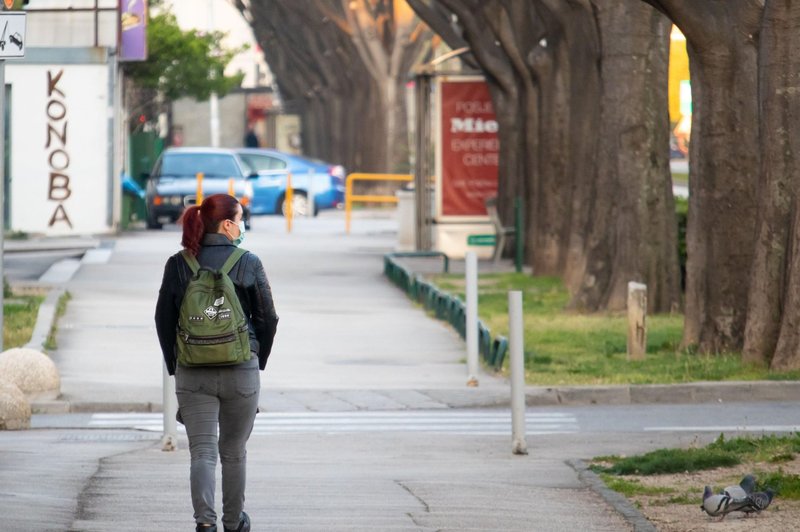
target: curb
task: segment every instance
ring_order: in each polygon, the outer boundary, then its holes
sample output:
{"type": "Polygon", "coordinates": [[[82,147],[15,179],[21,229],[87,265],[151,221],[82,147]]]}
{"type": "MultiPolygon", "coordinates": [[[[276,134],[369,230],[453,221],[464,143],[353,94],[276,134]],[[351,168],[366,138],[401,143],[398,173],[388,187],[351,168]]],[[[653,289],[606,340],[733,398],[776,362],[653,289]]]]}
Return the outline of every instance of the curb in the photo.
{"type": "MultiPolygon", "coordinates": [[[[745,401],[800,401],[800,381],[754,381],[750,382],[710,382],[669,385],[643,385],[597,386],[551,388],[529,386],[526,390],[526,407],[562,406],[672,404],[732,403],[745,401]]],[[[491,408],[508,408],[510,404],[510,390],[470,388],[456,389],[415,389],[414,391],[425,396],[438,406],[408,406],[402,410],[491,408]]],[[[141,412],[162,412],[162,403],[142,401],[107,402],[103,401],[71,401],[67,396],[59,399],[31,401],[32,413],[39,414],[141,412]]],[[[266,395],[273,392],[284,398],[292,398],[292,390],[265,390],[266,395]]],[[[390,395],[398,390],[367,390],[378,395],[390,395]]],[[[321,390],[319,393],[346,394],[348,390],[321,390]]],[[[298,390],[300,404],[306,391],[298,390]]],[[[352,410],[372,410],[362,405],[352,410]]],[[[305,407],[310,411],[317,411],[312,407],[305,407]]],[[[382,407],[374,410],[390,410],[382,407]]]]}
{"type": "Polygon", "coordinates": [[[567,460],[566,463],[575,470],[578,475],[579,480],[587,487],[596,493],[602,498],[629,523],[632,525],[634,532],[658,532],[657,528],[640,512],[635,508],[627,498],[607,487],[600,477],[588,468],[587,464],[580,460],[567,460]]]}
{"type": "Polygon", "coordinates": [[[549,387],[528,387],[526,391],[526,406],[551,406],[555,405],[574,406],[599,404],[614,405],[659,404],[683,404],[766,401],[800,401],[800,381],[704,381],[692,383],[635,385],[579,386],[553,388],[549,387]]]}
{"type": "Polygon", "coordinates": [[[45,299],[40,306],[35,324],[30,341],[23,347],[39,350],[43,350],[48,337],[56,319],[56,314],[59,300],[65,292],[64,288],[56,288],[49,291],[45,299]]]}

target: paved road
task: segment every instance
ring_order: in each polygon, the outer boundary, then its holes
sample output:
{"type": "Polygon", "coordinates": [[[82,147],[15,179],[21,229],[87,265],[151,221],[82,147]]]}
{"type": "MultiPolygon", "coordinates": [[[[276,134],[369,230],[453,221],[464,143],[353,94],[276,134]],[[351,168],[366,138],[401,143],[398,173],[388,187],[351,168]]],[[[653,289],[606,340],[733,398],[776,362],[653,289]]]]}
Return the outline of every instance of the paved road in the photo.
{"type": "MultiPolygon", "coordinates": [[[[531,436],[583,433],[608,433],[617,434],[665,432],[676,433],[729,433],[800,432],[800,418],[797,402],[758,402],[751,403],[676,405],[644,405],[528,408],[526,415],[526,433],[531,436]]],[[[499,436],[510,436],[511,412],[506,408],[475,409],[405,410],[399,411],[292,412],[268,412],[257,415],[254,435],[285,434],[388,433],[392,432],[499,436]]],[[[86,413],[88,414],[40,415],[33,418],[34,428],[130,429],[160,433],[163,429],[162,413],[86,413]]]]}

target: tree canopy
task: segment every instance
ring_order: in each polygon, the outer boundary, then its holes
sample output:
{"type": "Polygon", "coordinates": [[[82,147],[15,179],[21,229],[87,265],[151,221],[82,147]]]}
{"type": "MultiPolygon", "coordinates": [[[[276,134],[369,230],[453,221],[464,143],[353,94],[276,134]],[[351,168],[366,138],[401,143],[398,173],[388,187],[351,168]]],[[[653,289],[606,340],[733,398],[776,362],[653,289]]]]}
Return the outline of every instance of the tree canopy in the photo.
{"type": "Polygon", "coordinates": [[[148,23],[147,34],[148,57],[147,61],[126,63],[124,68],[127,76],[140,88],[158,91],[168,100],[173,100],[188,96],[201,101],[208,99],[213,91],[222,96],[241,84],[244,74],[240,73],[228,77],[224,73],[225,67],[240,50],[223,48],[222,43],[225,33],[217,31],[205,33],[193,29],[185,31],[180,28],[174,15],[169,10],[154,14],[151,9],[148,23]]]}

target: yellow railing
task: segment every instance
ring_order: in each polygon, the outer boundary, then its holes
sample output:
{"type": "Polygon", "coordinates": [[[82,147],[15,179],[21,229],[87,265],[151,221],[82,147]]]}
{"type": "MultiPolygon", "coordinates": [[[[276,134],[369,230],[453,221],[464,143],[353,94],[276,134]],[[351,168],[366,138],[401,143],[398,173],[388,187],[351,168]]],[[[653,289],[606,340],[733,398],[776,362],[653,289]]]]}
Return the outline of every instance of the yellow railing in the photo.
{"type": "Polygon", "coordinates": [[[378,174],[354,173],[347,176],[346,180],[345,197],[345,207],[346,233],[350,234],[352,203],[358,201],[362,202],[395,203],[398,201],[396,196],[378,195],[353,195],[353,181],[413,181],[413,176],[406,174],[378,174]]]}

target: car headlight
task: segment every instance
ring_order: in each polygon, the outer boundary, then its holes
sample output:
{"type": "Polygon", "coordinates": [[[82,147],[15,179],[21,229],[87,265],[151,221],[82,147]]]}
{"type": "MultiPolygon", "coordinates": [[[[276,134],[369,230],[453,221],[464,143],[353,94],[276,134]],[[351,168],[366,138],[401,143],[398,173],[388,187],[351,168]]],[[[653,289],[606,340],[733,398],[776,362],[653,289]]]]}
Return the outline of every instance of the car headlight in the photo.
{"type": "Polygon", "coordinates": [[[179,196],[171,196],[169,199],[171,205],[176,206],[182,205],[183,201],[182,197],[178,195],[179,196]]]}

